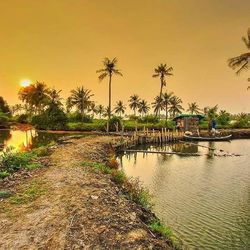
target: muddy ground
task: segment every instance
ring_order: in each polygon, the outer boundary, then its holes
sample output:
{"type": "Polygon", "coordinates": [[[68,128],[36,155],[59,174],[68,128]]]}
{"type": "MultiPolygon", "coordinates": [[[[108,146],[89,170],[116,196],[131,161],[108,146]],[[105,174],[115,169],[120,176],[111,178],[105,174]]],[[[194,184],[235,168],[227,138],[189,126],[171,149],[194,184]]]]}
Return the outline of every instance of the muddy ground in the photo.
{"type": "Polygon", "coordinates": [[[151,232],[145,223],[153,215],[125,198],[119,189],[111,180],[109,176],[97,172],[92,169],[81,166],[82,161],[105,161],[110,149],[110,143],[115,138],[91,136],[76,140],[71,140],[69,144],[57,146],[49,157],[43,159],[43,168],[33,171],[20,173],[6,181],[0,183],[0,190],[8,190],[12,192],[12,196],[6,199],[0,199],[0,249],[171,249],[164,238],[151,232]]]}

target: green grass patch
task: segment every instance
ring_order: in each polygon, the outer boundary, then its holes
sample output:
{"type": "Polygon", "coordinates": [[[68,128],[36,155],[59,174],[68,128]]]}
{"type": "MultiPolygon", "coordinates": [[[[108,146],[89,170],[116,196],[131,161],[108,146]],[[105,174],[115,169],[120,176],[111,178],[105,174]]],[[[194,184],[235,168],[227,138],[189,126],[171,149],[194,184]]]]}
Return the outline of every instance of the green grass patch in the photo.
{"type": "Polygon", "coordinates": [[[0,174],[0,179],[3,179],[9,176],[10,174],[9,173],[5,171],[1,171],[0,174]]]}
{"type": "Polygon", "coordinates": [[[7,198],[11,196],[11,192],[9,191],[0,191],[0,198],[7,198]]]}
{"type": "Polygon", "coordinates": [[[14,195],[10,197],[9,201],[13,204],[21,204],[29,202],[34,200],[41,195],[44,194],[48,191],[46,187],[45,188],[45,183],[42,181],[32,181],[26,189],[25,189],[21,192],[19,192],[14,195]]]}
{"type": "Polygon", "coordinates": [[[124,172],[125,171],[115,169],[111,169],[111,168],[102,163],[90,162],[84,162],[83,161],[82,166],[86,166],[94,168],[96,170],[101,172],[105,174],[110,174],[111,178],[111,180],[115,183],[122,189],[125,196],[136,203],[145,208],[151,208],[153,205],[151,200],[151,196],[149,192],[141,183],[138,178],[128,178],[124,172]]]}
{"type": "Polygon", "coordinates": [[[151,232],[157,233],[163,236],[170,241],[174,248],[175,249],[179,250],[183,249],[179,241],[175,236],[170,228],[165,225],[159,220],[155,220],[149,224],[149,228],[153,231],[151,232]]]}

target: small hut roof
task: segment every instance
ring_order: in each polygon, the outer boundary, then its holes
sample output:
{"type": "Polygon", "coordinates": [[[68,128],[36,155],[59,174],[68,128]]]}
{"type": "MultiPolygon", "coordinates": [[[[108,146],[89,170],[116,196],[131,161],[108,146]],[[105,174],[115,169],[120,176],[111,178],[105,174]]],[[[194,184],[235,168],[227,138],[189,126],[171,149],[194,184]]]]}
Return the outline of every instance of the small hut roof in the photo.
{"type": "Polygon", "coordinates": [[[174,120],[174,121],[178,119],[185,118],[199,118],[197,119],[201,120],[205,118],[205,116],[198,114],[181,114],[172,119],[174,120]]]}

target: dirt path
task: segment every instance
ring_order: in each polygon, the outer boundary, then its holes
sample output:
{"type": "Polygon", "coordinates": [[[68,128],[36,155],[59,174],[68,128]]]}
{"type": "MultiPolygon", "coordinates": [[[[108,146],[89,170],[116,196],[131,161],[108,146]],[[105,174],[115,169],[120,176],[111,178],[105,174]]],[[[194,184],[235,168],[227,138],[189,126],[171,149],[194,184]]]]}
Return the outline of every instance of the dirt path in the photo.
{"type": "Polygon", "coordinates": [[[141,219],[143,215],[143,211],[136,205],[122,196],[117,188],[107,175],[97,173],[90,169],[80,166],[81,161],[87,161],[96,160],[102,161],[104,156],[107,152],[110,141],[110,137],[87,137],[77,140],[72,140],[72,143],[56,148],[50,157],[50,167],[42,170],[36,175],[25,181],[18,187],[18,191],[16,195],[6,200],[0,201],[0,249],[170,249],[164,239],[160,239],[153,236],[141,219]]]}

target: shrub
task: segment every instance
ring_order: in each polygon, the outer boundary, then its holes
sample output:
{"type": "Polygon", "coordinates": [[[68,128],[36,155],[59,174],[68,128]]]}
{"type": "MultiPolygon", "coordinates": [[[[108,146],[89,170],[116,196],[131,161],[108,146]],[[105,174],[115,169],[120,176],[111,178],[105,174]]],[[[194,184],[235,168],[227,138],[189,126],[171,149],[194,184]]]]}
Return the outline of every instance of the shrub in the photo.
{"type": "Polygon", "coordinates": [[[66,115],[61,108],[56,105],[50,105],[50,106],[47,110],[43,111],[43,113],[39,115],[35,116],[32,117],[32,123],[36,128],[40,129],[44,129],[44,130],[48,129],[57,130],[61,130],[65,129],[67,121],[67,117],[66,115]]]}
{"type": "Polygon", "coordinates": [[[244,113],[239,113],[241,114],[238,114],[236,118],[236,122],[231,126],[234,128],[245,128],[249,127],[249,120],[248,115],[244,113]]]}
{"type": "Polygon", "coordinates": [[[157,123],[159,122],[159,118],[154,115],[146,115],[148,116],[140,117],[138,120],[138,122],[143,123],[157,123]]]}
{"type": "Polygon", "coordinates": [[[0,163],[0,170],[7,173],[12,173],[19,170],[20,168],[24,167],[28,167],[34,157],[35,157],[33,153],[29,152],[14,152],[13,150],[9,149],[5,152],[3,152],[0,163]]]}
{"type": "Polygon", "coordinates": [[[0,113],[0,125],[7,125],[5,124],[9,121],[9,117],[5,114],[1,112],[0,113]]]}
{"type": "Polygon", "coordinates": [[[86,113],[83,117],[81,114],[82,113],[76,112],[72,113],[67,114],[68,120],[70,122],[78,122],[91,123],[93,120],[91,116],[90,115],[86,115],[86,113]]]}
{"type": "Polygon", "coordinates": [[[118,130],[121,130],[122,126],[122,119],[120,117],[114,116],[110,119],[109,124],[109,130],[112,131],[116,131],[116,127],[118,126],[118,130]]]}
{"type": "Polygon", "coordinates": [[[29,122],[28,119],[28,115],[26,114],[22,114],[18,116],[16,120],[17,120],[18,123],[28,123],[29,122]]]}

